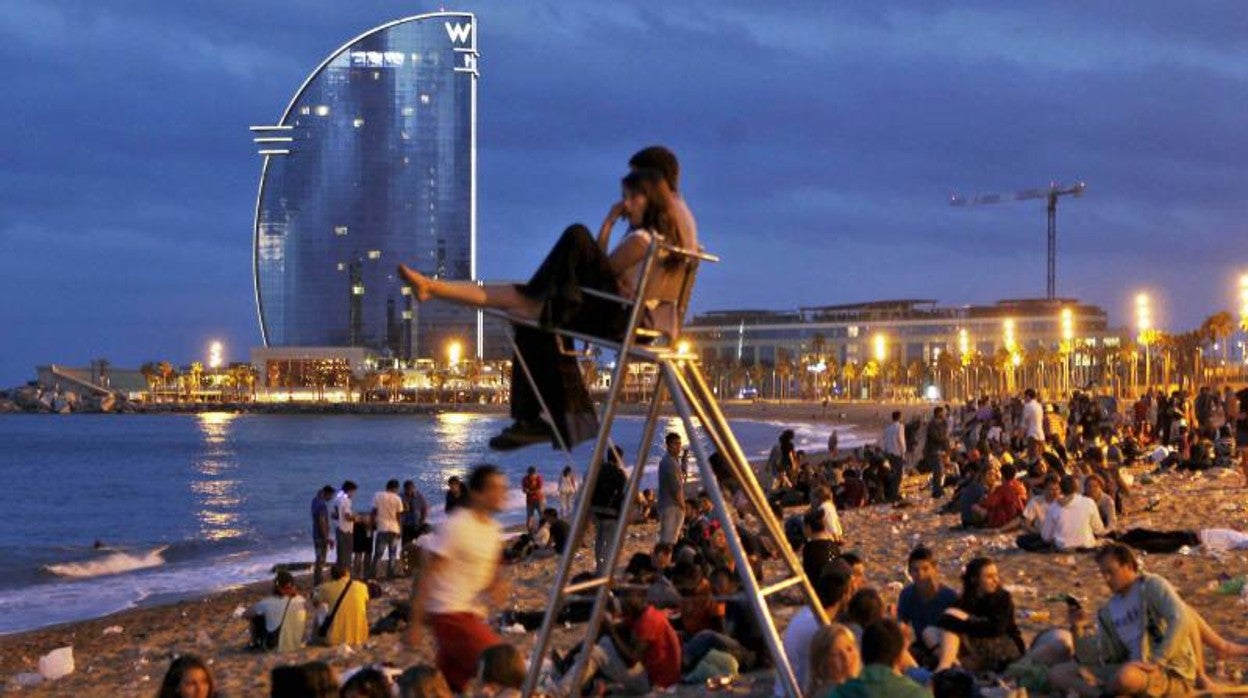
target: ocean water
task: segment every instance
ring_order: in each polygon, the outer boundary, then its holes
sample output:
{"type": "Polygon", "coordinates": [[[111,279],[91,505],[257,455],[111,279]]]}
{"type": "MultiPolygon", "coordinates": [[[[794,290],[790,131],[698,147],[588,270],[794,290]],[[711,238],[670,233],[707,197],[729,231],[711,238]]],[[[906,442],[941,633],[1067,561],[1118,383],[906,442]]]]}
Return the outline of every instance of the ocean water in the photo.
{"type": "MultiPolygon", "coordinates": [[[[516,487],[506,520],[522,520],[518,480],[528,466],[536,466],[551,487],[568,461],[562,453],[540,445],[504,454],[489,451],[484,444],[508,422],[502,415],[447,413],[431,416],[298,416],[207,413],[198,415],[79,415],[62,417],[17,415],[0,418],[0,480],[4,488],[4,522],[0,531],[0,634],[104,615],[148,601],[192,595],[268,578],[273,564],[311,560],[309,504],[318,487],[351,479],[360,484],[356,505],[364,509],[389,478],[414,479],[434,510],[440,515],[446,478],[486,461],[500,465],[516,487]]],[[[734,430],[748,456],[765,455],[783,428],[794,428],[799,449],[823,450],[830,425],[754,420],[733,421],[734,430]]],[[[632,459],[642,426],[640,417],[618,417],[613,436],[632,459]]],[[[685,432],[674,417],[661,424],[651,448],[651,463],[662,453],[658,442],[666,431],[685,432]]],[[[837,425],[842,448],[862,443],[851,425],[837,425]]],[[[592,443],[576,448],[571,464],[578,473],[584,471],[592,443]]]]}

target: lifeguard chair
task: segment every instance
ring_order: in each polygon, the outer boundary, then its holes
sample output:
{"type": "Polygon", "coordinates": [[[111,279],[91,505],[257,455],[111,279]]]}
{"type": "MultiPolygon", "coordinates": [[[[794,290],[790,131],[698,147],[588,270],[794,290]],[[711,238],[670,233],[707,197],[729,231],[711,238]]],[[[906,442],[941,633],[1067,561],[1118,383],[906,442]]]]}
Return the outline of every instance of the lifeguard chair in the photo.
{"type": "MultiPolygon", "coordinates": [[[[796,587],[821,623],[829,622],[800,561],[788,543],[781,523],[774,517],[766,497],[700,369],[696,357],[680,350],[680,337],[700,263],[718,261],[717,256],[668,244],[655,236],[647,251],[638,288],[645,289],[655,265],[662,259],[683,259],[683,279],[674,295],[657,298],[659,304],[671,304],[677,322],[674,334],[641,326],[645,302],[582,287],[582,291],[629,308],[628,327],[617,341],[559,329],[550,330],[553,335],[618,352],[608,396],[602,405],[599,429],[585,474],[582,493],[570,522],[570,537],[560,559],[545,616],[534,645],[523,693],[527,696],[535,693],[557,620],[570,595],[595,595],[583,637],[586,645],[572,668],[574,686],[582,685],[589,649],[599,634],[610,589],[616,584],[615,574],[631,514],[652,445],[662,405],[669,397],[689,436],[702,484],[714,504],[715,514],[725,534],[741,583],[741,595],[752,608],[780,681],[790,696],[802,696],[766,600],[774,594],[796,587]],[[610,435],[629,365],[635,362],[654,364],[659,377],[649,398],[649,405],[632,470],[628,478],[617,525],[602,571],[590,579],[571,584],[573,562],[585,534],[591,507],[588,494],[594,490],[607,448],[612,445],[610,435]],[[694,435],[697,424],[726,462],[729,474],[738,481],[765,530],[779,550],[785,576],[765,586],[753,573],[705,448],[694,435]]],[[[560,447],[571,456],[540,393],[534,386],[545,419],[550,423],[560,447]]],[[[494,312],[511,323],[538,328],[536,322],[494,312]]],[[[520,357],[518,368],[532,385],[533,377],[520,357]]]]}

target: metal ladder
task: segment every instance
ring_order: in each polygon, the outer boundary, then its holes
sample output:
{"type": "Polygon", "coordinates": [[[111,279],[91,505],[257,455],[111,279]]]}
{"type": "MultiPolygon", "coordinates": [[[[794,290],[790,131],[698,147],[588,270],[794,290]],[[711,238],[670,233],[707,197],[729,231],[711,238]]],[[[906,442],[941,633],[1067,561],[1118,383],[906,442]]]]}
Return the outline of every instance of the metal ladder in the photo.
{"type": "MultiPolygon", "coordinates": [[[[639,327],[644,303],[590,289],[581,290],[631,308],[626,331],[618,342],[557,329],[551,333],[618,351],[618,357],[609,394],[602,408],[598,435],[583,479],[582,490],[571,521],[569,539],[562,553],[542,624],[533,647],[523,692],[528,697],[537,691],[543,664],[559,616],[571,596],[594,591],[594,604],[583,635],[585,646],[571,670],[574,695],[579,695],[588,657],[600,631],[627,529],[665,398],[669,397],[684,426],[696,458],[702,485],[713,501],[715,514],[726,537],[742,586],[739,596],[749,602],[777,673],[788,695],[798,698],[802,694],[766,601],[771,596],[796,586],[818,620],[825,624],[829,621],[800,560],[788,544],[781,523],[773,515],[765,494],[693,356],[676,351],[677,337],[671,337],[666,347],[639,346],[637,338],[655,339],[656,332],[639,327]],[[635,460],[627,482],[604,570],[587,580],[571,584],[573,562],[587,529],[591,506],[590,498],[600,473],[630,362],[652,363],[658,367],[659,379],[654,387],[635,460]],[[719,482],[711,468],[710,455],[695,436],[699,424],[717,452],[724,457],[730,475],[738,481],[764,529],[778,548],[786,576],[764,587],[752,571],[719,482]]],[[[678,296],[669,300],[677,305],[677,319],[684,319],[699,261],[719,261],[712,255],[667,245],[656,237],[647,253],[637,288],[644,289],[662,253],[686,259],[686,272],[678,296]]],[[[545,417],[551,424],[560,447],[571,456],[539,391],[533,386],[545,417]]],[[[534,382],[522,358],[519,366],[528,381],[534,382]]],[[[535,325],[531,322],[503,315],[511,323],[535,325]]]]}

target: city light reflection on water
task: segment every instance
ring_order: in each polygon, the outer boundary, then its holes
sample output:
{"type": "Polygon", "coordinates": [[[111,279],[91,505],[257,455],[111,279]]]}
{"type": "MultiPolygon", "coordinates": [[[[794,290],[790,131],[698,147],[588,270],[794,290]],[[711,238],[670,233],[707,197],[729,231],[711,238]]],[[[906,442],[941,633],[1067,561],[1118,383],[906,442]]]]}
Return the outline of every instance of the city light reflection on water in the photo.
{"type": "Polygon", "coordinates": [[[209,412],[197,415],[197,422],[202,439],[200,451],[195,458],[195,470],[199,477],[189,484],[196,501],[196,518],[200,525],[199,532],[204,539],[216,541],[240,538],[246,533],[239,513],[245,501],[239,478],[225,477],[238,469],[238,462],[231,440],[231,424],[237,416],[233,413],[209,412]]]}

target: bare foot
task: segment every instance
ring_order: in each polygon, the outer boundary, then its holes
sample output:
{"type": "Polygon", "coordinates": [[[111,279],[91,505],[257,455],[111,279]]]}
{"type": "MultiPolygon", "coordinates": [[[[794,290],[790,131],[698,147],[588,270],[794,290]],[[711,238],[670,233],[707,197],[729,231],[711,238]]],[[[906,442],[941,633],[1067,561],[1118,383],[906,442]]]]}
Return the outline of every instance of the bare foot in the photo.
{"type": "Polygon", "coordinates": [[[397,271],[402,281],[410,287],[417,301],[422,302],[429,300],[431,296],[430,286],[431,280],[404,264],[399,264],[397,271]]]}

